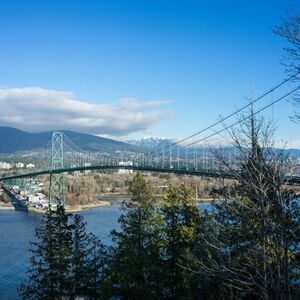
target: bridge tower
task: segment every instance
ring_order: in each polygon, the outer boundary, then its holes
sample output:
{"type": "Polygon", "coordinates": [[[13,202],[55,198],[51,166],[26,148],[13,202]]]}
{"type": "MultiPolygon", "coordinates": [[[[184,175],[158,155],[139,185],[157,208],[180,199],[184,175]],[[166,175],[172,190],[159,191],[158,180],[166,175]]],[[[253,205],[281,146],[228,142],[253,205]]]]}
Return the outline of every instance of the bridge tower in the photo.
{"type": "Polygon", "coordinates": [[[64,157],[63,136],[63,132],[54,131],[52,135],[51,159],[50,174],[49,197],[49,207],[50,209],[56,206],[64,206],[64,177],[63,172],[59,173],[55,173],[54,171],[59,169],[63,169],[64,165],[64,157]]]}

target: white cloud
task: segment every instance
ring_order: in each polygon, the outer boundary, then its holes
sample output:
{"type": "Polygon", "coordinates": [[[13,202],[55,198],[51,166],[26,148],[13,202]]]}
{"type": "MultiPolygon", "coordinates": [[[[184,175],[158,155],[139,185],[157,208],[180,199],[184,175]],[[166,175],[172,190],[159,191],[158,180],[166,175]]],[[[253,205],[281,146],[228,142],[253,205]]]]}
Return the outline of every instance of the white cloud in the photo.
{"type": "Polygon", "coordinates": [[[127,99],[122,99],[120,102],[122,106],[128,110],[135,111],[141,111],[156,108],[166,104],[168,104],[172,102],[168,100],[159,100],[151,101],[144,103],[139,102],[135,99],[129,98],[125,98],[127,99]]]}
{"type": "Polygon", "coordinates": [[[27,88],[0,88],[0,125],[5,126],[9,126],[33,132],[37,132],[49,130],[56,130],[60,129],[77,131],[95,134],[121,136],[136,132],[146,132],[154,125],[163,119],[172,115],[172,112],[164,110],[156,110],[163,105],[170,103],[170,101],[163,100],[159,100],[147,102],[140,102],[135,99],[124,99],[112,104],[93,104],[77,100],[71,92],[67,92],[44,89],[36,87],[29,87],[27,88]]]}

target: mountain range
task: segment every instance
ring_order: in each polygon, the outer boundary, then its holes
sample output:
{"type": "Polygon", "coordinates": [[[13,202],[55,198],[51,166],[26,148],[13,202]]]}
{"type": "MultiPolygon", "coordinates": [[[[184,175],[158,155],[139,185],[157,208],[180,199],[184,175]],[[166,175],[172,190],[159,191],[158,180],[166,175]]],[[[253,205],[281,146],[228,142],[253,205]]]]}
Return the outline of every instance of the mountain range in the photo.
{"type": "MultiPolygon", "coordinates": [[[[145,137],[141,138],[134,139],[128,140],[125,142],[146,149],[151,149],[152,151],[156,149],[159,150],[164,149],[162,148],[167,149],[168,152],[168,147],[172,144],[176,143],[180,140],[178,139],[172,139],[161,137],[145,137]]],[[[298,149],[283,149],[276,148],[275,150],[277,154],[283,153],[284,156],[288,156],[292,158],[300,158],[300,150],[298,149]]],[[[219,146],[214,149],[222,150],[224,148],[228,151],[232,151],[233,154],[234,150],[234,147],[229,145],[225,146],[219,146]]],[[[194,147],[191,147],[186,149],[188,154],[190,155],[194,155],[194,147]]],[[[198,152],[201,156],[201,152],[202,148],[207,150],[209,148],[203,148],[203,146],[199,145],[195,146],[198,148],[198,152]]],[[[180,155],[185,155],[185,151],[183,154],[182,151],[180,155]]],[[[175,148],[177,147],[176,145],[175,148]]]]}
{"type": "MultiPolygon", "coordinates": [[[[110,139],[82,133],[69,131],[63,131],[65,135],[69,140],[82,149],[91,152],[102,152],[112,153],[116,151],[133,152],[142,152],[151,150],[166,148],[176,140],[159,137],[147,137],[140,139],[130,140],[123,142],[110,139]]],[[[9,127],[0,127],[0,153],[3,154],[27,151],[34,151],[42,149],[45,149],[51,140],[52,135],[52,131],[37,133],[31,133],[9,127]]],[[[285,149],[283,152],[291,157],[300,157],[300,150],[296,149],[285,149]]],[[[194,149],[189,149],[188,153],[193,154],[194,149]]]]}
{"type": "Polygon", "coordinates": [[[174,140],[162,137],[144,137],[142,138],[126,140],[126,143],[140,147],[149,149],[153,149],[157,148],[158,149],[163,148],[168,146],[174,142],[174,140]]]}
{"type": "MultiPolygon", "coordinates": [[[[17,129],[9,127],[0,127],[0,153],[13,153],[21,151],[27,151],[41,149],[45,148],[51,139],[52,131],[37,133],[31,133],[27,132],[17,129]]],[[[92,152],[97,151],[106,152],[110,153],[116,151],[121,151],[140,152],[144,149],[135,145],[131,145],[123,142],[117,141],[110,139],[87,134],[69,131],[64,131],[65,136],[81,149],[92,152]]]]}

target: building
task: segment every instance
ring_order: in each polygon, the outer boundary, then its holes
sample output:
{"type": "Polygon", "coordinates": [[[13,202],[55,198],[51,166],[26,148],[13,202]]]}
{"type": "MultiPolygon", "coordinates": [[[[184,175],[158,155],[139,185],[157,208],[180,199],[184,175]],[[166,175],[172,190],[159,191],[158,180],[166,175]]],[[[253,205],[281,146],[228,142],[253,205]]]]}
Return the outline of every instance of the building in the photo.
{"type": "Polygon", "coordinates": [[[16,163],[16,167],[17,169],[21,169],[25,167],[25,164],[21,162],[17,162],[19,163],[16,163]]]}
{"type": "Polygon", "coordinates": [[[29,195],[29,203],[33,206],[37,208],[47,208],[48,206],[48,200],[46,196],[42,193],[39,192],[34,195],[29,195]]]}
{"type": "Polygon", "coordinates": [[[11,164],[10,164],[6,162],[0,162],[0,169],[6,169],[7,170],[12,168],[11,164]]]}
{"type": "Polygon", "coordinates": [[[35,168],[35,165],[31,163],[27,164],[26,163],[26,167],[27,169],[31,169],[35,168]]]}

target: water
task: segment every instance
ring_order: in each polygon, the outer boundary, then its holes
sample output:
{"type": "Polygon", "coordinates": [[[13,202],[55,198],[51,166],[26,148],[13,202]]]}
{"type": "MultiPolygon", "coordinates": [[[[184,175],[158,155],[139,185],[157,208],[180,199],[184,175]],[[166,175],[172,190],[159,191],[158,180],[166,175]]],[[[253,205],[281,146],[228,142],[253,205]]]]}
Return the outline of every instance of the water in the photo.
{"type": "MultiPolygon", "coordinates": [[[[41,218],[41,216],[22,211],[0,211],[0,300],[12,300],[19,299],[17,292],[17,288],[26,277],[26,271],[29,264],[29,260],[31,255],[29,251],[29,241],[33,240],[35,228],[41,218]]],[[[87,223],[87,231],[94,233],[97,237],[101,239],[104,244],[111,244],[110,234],[110,230],[119,228],[117,221],[121,213],[119,206],[114,206],[98,208],[80,213],[84,218],[87,223]]],[[[209,204],[202,204],[200,208],[209,210],[209,204]]]]}
{"type": "MultiPolygon", "coordinates": [[[[35,228],[39,221],[41,216],[22,211],[0,211],[0,300],[12,300],[19,299],[17,292],[17,288],[22,281],[26,278],[26,272],[31,254],[29,251],[29,241],[33,240],[35,228]]],[[[93,210],[80,213],[84,218],[87,223],[87,231],[93,233],[103,241],[103,243],[108,244],[111,242],[109,234],[111,230],[118,227],[117,220],[121,212],[118,206],[112,206],[93,209],[93,210]]]]}
{"type": "Polygon", "coordinates": [[[17,286],[25,276],[25,272],[30,254],[28,250],[29,248],[29,242],[32,238],[34,233],[34,229],[39,220],[39,217],[20,211],[6,211],[4,212],[0,212],[0,283],[0,299],[18,299],[16,291],[17,286]]]}

